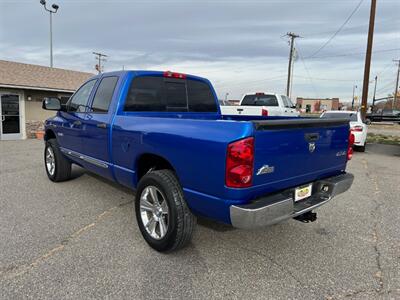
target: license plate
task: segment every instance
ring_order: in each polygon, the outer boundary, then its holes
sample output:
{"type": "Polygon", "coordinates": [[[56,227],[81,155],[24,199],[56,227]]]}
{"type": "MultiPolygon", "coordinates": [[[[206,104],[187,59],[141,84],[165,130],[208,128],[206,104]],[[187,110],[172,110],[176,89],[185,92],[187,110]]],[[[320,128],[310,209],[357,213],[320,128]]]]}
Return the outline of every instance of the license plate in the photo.
{"type": "Polygon", "coordinates": [[[295,191],[295,202],[299,201],[306,198],[310,197],[312,192],[312,184],[309,184],[309,185],[296,188],[295,191]]]}

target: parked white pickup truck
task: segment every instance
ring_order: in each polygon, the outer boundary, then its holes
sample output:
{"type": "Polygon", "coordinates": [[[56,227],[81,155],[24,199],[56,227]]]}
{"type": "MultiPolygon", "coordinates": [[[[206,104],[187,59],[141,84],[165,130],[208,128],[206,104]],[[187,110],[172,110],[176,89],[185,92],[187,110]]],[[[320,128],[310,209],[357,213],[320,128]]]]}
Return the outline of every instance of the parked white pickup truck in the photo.
{"type": "Polygon", "coordinates": [[[240,115],[263,116],[299,116],[299,112],[296,110],[295,106],[287,96],[278,94],[259,92],[255,93],[248,93],[244,95],[240,102],[239,106],[221,106],[221,113],[224,115],[240,115]]]}

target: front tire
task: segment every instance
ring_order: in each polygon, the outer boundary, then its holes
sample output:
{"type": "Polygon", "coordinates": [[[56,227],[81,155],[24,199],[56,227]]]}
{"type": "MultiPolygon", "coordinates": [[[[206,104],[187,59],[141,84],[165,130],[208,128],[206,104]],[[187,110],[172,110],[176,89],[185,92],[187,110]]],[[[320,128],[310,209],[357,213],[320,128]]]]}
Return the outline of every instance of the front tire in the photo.
{"type": "Polygon", "coordinates": [[[44,153],[44,160],[46,172],[49,179],[54,182],[58,182],[65,181],[71,178],[71,162],[62,154],[60,150],[56,139],[50,139],[46,141],[44,153]]]}
{"type": "Polygon", "coordinates": [[[168,170],[152,171],[143,176],[138,185],[135,203],[135,209],[138,226],[146,242],[154,249],[160,252],[171,252],[183,248],[190,242],[196,223],[196,217],[192,214],[185,201],[181,187],[176,177],[172,171],[168,170]]]}

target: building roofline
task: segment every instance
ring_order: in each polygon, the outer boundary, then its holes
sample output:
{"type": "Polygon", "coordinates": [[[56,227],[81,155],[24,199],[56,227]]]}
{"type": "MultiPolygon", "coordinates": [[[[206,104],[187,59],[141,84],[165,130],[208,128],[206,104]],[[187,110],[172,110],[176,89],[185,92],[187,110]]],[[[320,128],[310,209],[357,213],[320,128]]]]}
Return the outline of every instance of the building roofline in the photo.
{"type": "Polygon", "coordinates": [[[34,90],[51,91],[60,92],[73,93],[76,91],[74,90],[70,90],[55,88],[49,88],[30,86],[16,85],[0,84],[0,87],[3,88],[21,89],[28,90],[34,90]]]}
{"type": "Polygon", "coordinates": [[[62,71],[73,72],[88,75],[95,76],[96,74],[88,72],[79,71],[71,69],[67,69],[55,67],[51,67],[42,65],[29,63],[13,61],[8,60],[0,59],[0,62],[2,62],[16,64],[25,65],[37,67],[43,68],[51,70],[58,70],[62,71]]]}

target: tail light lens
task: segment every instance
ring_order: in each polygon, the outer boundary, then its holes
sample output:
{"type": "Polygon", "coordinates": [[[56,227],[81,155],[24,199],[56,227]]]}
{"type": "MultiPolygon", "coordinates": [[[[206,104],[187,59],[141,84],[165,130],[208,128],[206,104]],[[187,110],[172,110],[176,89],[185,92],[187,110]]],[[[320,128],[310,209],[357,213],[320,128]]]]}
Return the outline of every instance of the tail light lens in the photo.
{"type": "Polygon", "coordinates": [[[262,109],[262,116],[268,116],[268,110],[264,109],[262,109]]]}
{"type": "Polygon", "coordinates": [[[359,125],[353,127],[349,130],[357,132],[362,132],[363,131],[363,127],[359,125]]]}
{"type": "Polygon", "coordinates": [[[355,139],[355,138],[354,134],[350,131],[349,136],[349,140],[347,154],[347,160],[351,160],[351,159],[353,155],[353,147],[355,139]]]}
{"type": "Polygon", "coordinates": [[[253,174],[254,154],[254,137],[249,137],[229,144],[227,149],[226,170],[225,183],[227,187],[240,188],[248,187],[252,185],[253,174]]]}

